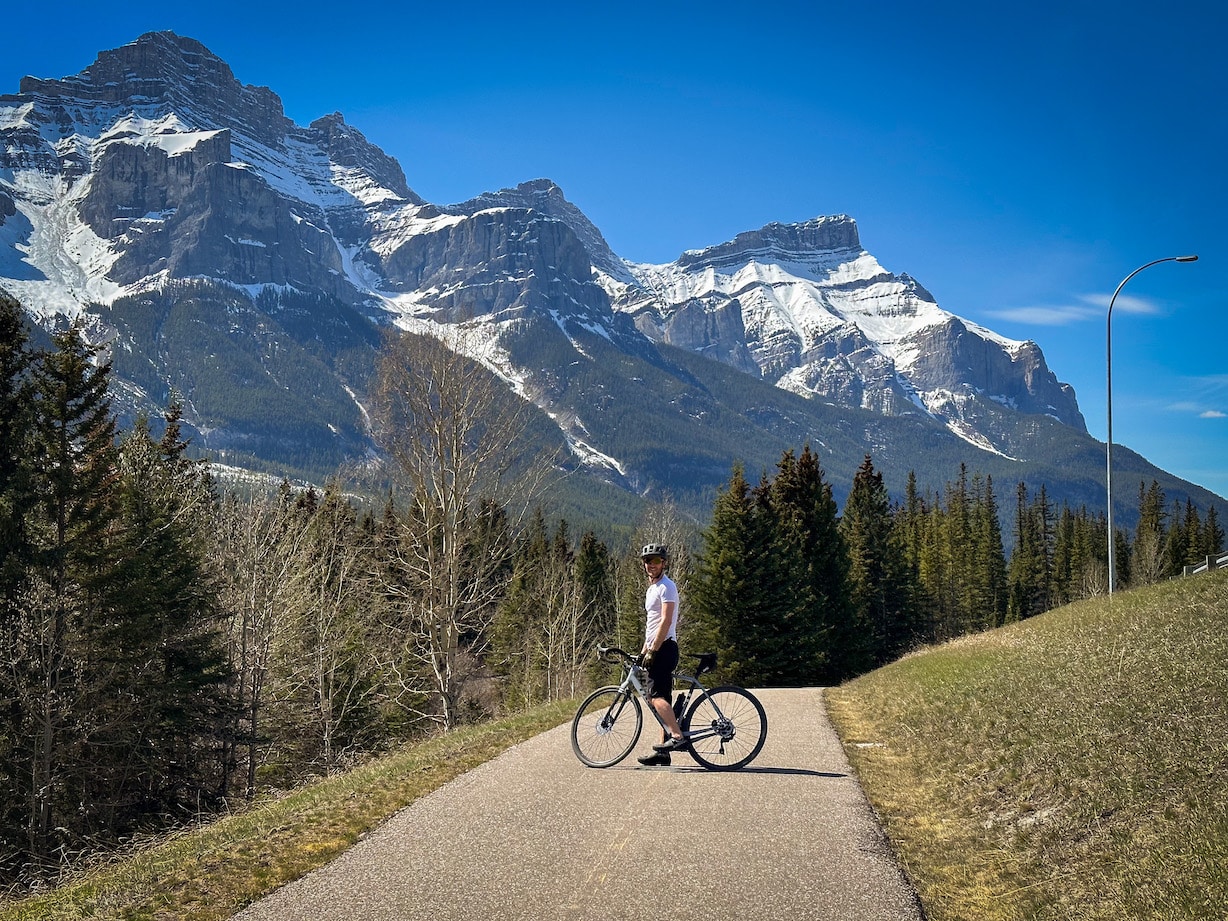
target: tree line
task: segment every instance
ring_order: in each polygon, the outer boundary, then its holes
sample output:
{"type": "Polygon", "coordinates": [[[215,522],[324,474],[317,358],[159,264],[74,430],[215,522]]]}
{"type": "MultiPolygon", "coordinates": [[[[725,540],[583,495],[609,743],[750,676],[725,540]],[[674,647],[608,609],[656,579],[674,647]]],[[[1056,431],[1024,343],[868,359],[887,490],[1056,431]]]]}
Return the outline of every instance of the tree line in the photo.
{"type": "MultiPolygon", "coordinates": [[[[668,503],[649,508],[628,546],[613,551],[590,532],[574,536],[565,520],[548,521],[539,501],[557,460],[531,446],[526,405],[476,363],[429,336],[389,335],[370,394],[372,428],[381,456],[316,488],[236,486],[215,481],[208,464],[191,458],[174,397],[163,417],[119,431],[112,411],[108,354],[75,326],[55,332],[46,351],[29,347],[18,302],[0,295],[0,882],[14,886],[47,880],[82,855],[136,834],[209,815],[233,803],[340,768],[415,736],[579,692],[602,678],[591,652],[599,640],[638,649],[643,629],[643,574],[633,547],[652,540],[673,546],[672,573],[683,592],[683,648],[718,650],[726,676],[750,683],[829,683],[868,670],[915,645],[997,625],[1103,588],[1104,518],[1060,510],[1020,486],[1014,552],[1006,561],[991,481],[962,471],[940,496],[919,494],[913,477],[902,503],[892,503],[868,456],[841,511],[813,451],[785,452],[775,474],[752,488],[737,467],[700,536],[668,503]]],[[[1169,510],[1153,485],[1135,539],[1118,538],[1119,570],[1143,582],[1223,546],[1215,511],[1169,510]]]]}
{"type": "MultiPolygon", "coordinates": [[[[784,452],[773,478],[765,473],[753,488],[738,467],[715,501],[711,522],[703,534],[702,553],[688,586],[689,638],[720,651],[729,677],[747,684],[834,684],[891,661],[910,648],[1012,623],[1062,604],[1107,592],[1108,537],[1105,514],[1053,506],[1043,485],[1033,491],[1021,481],[1015,489],[1016,510],[1008,560],[992,478],[962,468],[940,493],[921,493],[911,472],[902,501],[892,502],[869,454],[858,469],[841,513],[816,455],[808,447],[784,452]]],[[[1156,481],[1139,488],[1140,519],[1133,538],[1117,529],[1114,543],[1119,586],[1152,584],[1223,551],[1225,534],[1213,505],[1203,518],[1191,501],[1169,507],[1156,481]]]]}

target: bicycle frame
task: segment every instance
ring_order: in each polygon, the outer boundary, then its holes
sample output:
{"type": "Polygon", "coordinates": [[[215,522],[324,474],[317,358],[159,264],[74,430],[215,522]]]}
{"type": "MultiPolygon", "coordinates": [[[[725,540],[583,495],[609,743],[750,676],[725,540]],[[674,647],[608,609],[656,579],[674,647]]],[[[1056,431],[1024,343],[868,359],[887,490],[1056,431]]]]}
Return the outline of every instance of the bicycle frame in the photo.
{"type": "MultiPolygon", "coordinates": [[[[640,676],[646,676],[646,670],[627,654],[619,650],[609,648],[608,652],[622,653],[625,676],[619,687],[619,695],[606,717],[617,719],[633,693],[643,702],[664,733],[669,733],[668,728],[646,693],[644,680],[640,676]]],[[[720,709],[715,699],[711,699],[711,704],[719,719],[709,728],[693,729],[686,735],[689,740],[698,741],[719,736],[724,743],[732,736],[732,724],[720,709]]],[[[672,675],[673,682],[687,684],[681,705],[673,704],[676,716],[680,723],[695,692],[705,693],[707,689],[696,676],[675,671],[672,675]]]]}

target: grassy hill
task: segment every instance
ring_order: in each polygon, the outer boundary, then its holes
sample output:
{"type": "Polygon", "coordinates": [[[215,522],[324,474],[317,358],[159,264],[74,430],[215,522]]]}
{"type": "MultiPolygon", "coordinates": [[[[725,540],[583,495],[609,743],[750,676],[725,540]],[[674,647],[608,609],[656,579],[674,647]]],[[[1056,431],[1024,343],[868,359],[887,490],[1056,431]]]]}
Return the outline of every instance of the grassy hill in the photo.
{"type": "Polygon", "coordinates": [[[925,650],[829,692],[829,706],[856,769],[918,889],[931,921],[958,919],[1223,919],[1228,905],[1228,571],[1067,606],[1026,622],[925,650]]]}
{"type": "Polygon", "coordinates": [[[562,723],[574,712],[575,700],[544,704],[534,709],[411,744],[347,772],[334,775],[281,796],[273,796],[223,818],[150,842],[134,842],[131,854],[118,854],[65,880],[57,889],[9,901],[0,890],[0,921],[224,921],[252,902],[330,861],[399,810],[469,770],[487,762],[514,745],[562,723]]]}

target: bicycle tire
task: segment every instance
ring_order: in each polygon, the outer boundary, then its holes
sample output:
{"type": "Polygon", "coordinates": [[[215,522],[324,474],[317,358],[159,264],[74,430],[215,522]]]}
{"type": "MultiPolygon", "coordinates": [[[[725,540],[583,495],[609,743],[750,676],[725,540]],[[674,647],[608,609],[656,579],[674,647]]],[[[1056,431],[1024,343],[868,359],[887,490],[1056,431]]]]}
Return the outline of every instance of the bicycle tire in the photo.
{"type": "Polygon", "coordinates": [[[634,748],[642,731],[643,717],[641,705],[637,697],[625,694],[616,685],[595,690],[579,707],[572,721],[571,736],[572,748],[578,759],[587,766],[599,768],[612,766],[623,760],[634,748]],[[611,714],[614,719],[606,721],[611,714]]]}
{"type": "Polygon", "coordinates": [[[718,734],[692,741],[688,749],[695,761],[705,768],[714,771],[731,771],[745,766],[759,754],[767,738],[767,716],[761,704],[750,692],[736,686],[721,686],[706,691],[691,705],[682,725],[684,732],[718,729],[718,734]]]}

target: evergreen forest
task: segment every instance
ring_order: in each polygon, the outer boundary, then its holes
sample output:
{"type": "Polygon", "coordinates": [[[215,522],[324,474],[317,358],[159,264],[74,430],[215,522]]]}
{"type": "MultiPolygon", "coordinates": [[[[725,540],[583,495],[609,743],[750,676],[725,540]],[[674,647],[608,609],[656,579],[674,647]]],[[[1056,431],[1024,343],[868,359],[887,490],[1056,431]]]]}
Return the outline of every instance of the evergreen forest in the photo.
{"type": "MultiPolygon", "coordinates": [[[[682,594],[680,636],[685,651],[717,650],[721,678],[750,686],[836,684],[919,646],[998,626],[1107,589],[1107,529],[1103,514],[1051,504],[1043,484],[1012,484],[1013,528],[1004,535],[993,479],[961,466],[941,493],[922,492],[911,475],[905,496],[893,500],[868,454],[839,508],[818,456],[806,445],[784,452],[774,470],[753,482],[734,464],[701,533],[667,502],[647,507],[627,544],[612,547],[543,510],[549,457],[526,464],[535,414],[478,366],[429,338],[406,335],[385,340],[369,402],[380,459],[361,477],[342,471],[321,487],[259,486],[216,480],[207,461],[193,458],[180,427],[182,401],[170,393],[164,415],[120,431],[112,405],[110,356],[73,325],[53,333],[48,347],[32,346],[18,302],[0,293],[0,884],[14,891],[51,883],[83,860],[137,837],[208,818],[258,796],[341,770],[404,741],[549,700],[573,698],[607,676],[592,654],[598,641],[636,650],[642,641],[644,580],[636,548],[659,541],[672,546],[671,573],[682,594]]],[[[1224,550],[1216,509],[1169,505],[1155,482],[1138,484],[1139,525],[1113,536],[1117,574],[1122,586],[1154,583],[1224,550]]]]}

